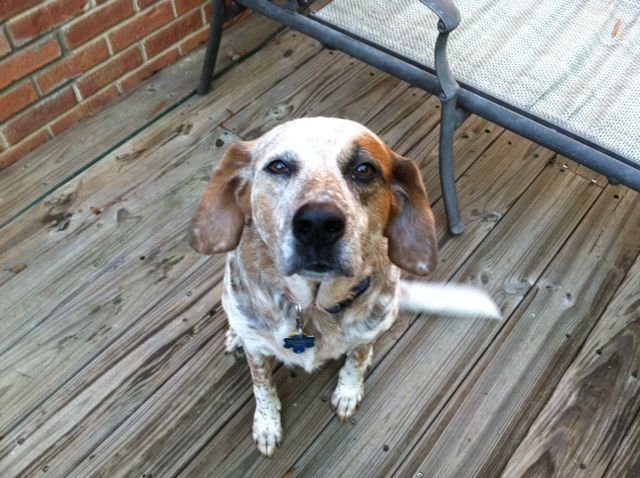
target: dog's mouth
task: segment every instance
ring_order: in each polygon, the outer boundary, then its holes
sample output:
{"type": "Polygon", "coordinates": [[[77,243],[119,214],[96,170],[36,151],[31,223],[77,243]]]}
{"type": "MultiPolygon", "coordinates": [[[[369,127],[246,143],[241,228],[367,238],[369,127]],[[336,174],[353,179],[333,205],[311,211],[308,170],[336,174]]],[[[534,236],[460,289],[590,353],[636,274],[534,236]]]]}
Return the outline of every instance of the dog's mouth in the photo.
{"type": "Polygon", "coordinates": [[[311,262],[313,263],[301,264],[297,267],[294,273],[304,278],[317,281],[323,281],[330,280],[339,276],[342,275],[337,267],[325,262],[311,262]]]}
{"type": "Polygon", "coordinates": [[[310,272],[317,273],[326,273],[335,270],[335,267],[327,263],[323,262],[316,262],[308,265],[308,266],[304,268],[310,272]]]}
{"type": "Polygon", "coordinates": [[[340,264],[333,264],[328,262],[314,261],[315,262],[298,263],[293,268],[288,271],[290,275],[296,274],[304,278],[317,281],[327,281],[342,276],[350,277],[354,274],[352,273],[340,264]]]}
{"type": "Polygon", "coordinates": [[[284,267],[282,271],[286,275],[298,275],[306,279],[317,281],[328,281],[340,277],[350,277],[354,275],[354,271],[350,261],[345,259],[348,257],[344,250],[344,246],[340,241],[330,247],[320,249],[299,243],[295,243],[293,248],[283,250],[291,255],[285,255],[283,263],[284,267]]]}

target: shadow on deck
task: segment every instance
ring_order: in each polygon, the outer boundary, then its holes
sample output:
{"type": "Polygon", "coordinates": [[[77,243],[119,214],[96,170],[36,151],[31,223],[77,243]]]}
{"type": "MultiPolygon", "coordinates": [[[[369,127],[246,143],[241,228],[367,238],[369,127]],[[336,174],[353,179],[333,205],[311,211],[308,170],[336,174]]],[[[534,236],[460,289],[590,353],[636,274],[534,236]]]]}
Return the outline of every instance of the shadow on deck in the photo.
{"type": "Polygon", "coordinates": [[[229,47],[241,52],[272,38],[253,55],[218,78],[208,97],[192,96],[202,52],[159,74],[141,89],[0,174],[0,297],[0,476],[204,476],[482,476],[636,476],[640,465],[640,210],[637,192],[607,184],[605,179],[568,160],[477,117],[470,117],[456,134],[457,181],[466,233],[457,239],[447,235],[437,173],[438,101],[425,93],[288,30],[272,37],[275,25],[253,17],[226,35],[229,47]],[[471,281],[490,291],[503,310],[503,322],[404,316],[378,343],[363,405],[350,423],[340,424],[328,404],[340,364],[334,363],[313,375],[279,367],[274,375],[283,404],[284,444],[272,460],[263,459],[253,447],[250,430],[253,405],[248,368],[243,358],[223,354],[225,317],[219,304],[223,257],[203,257],[190,250],[186,238],[187,224],[212,167],[232,140],[255,137],[288,118],[317,115],[346,117],[365,123],[397,151],[419,162],[437,219],[441,262],[431,280],[471,281]]]}

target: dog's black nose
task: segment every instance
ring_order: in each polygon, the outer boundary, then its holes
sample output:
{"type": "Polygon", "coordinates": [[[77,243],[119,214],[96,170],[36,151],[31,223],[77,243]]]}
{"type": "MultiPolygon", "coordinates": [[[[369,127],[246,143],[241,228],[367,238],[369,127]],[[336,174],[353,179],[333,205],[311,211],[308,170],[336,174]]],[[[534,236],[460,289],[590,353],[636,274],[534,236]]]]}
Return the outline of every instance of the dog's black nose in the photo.
{"type": "Polygon", "coordinates": [[[339,238],[343,236],[345,229],[345,218],[342,212],[335,206],[329,203],[307,203],[298,209],[293,218],[293,232],[297,240],[304,244],[313,245],[317,247],[328,246],[336,242],[339,238]]]}

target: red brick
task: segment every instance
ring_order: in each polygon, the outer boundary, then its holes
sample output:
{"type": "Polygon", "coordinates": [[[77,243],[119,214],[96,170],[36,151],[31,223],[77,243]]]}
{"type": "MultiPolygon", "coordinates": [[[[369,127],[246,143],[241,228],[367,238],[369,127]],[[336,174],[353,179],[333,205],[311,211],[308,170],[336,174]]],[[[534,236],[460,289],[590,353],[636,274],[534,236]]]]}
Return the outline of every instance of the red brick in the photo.
{"type": "Polygon", "coordinates": [[[65,41],[69,47],[74,48],[86,42],[111,27],[119,23],[133,14],[132,0],[114,0],[98,8],[89,11],[88,14],[64,28],[65,41]]]}
{"type": "Polygon", "coordinates": [[[0,89],[1,89],[24,77],[30,73],[51,62],[60,56],[62,52],[57,40],[52,39],[24,49],[14,54],[0,63],[0,89]]]}
{"type": "Polygon", "coordinates": [[[0,30],[0,58],[11,52],[11,47],[8,40],[6,36],[2,30],[0,30]]]}
{"type": "Polygon", "coordinates": [[[8,142],[13,145],[17,143],[30,134],[37,130],[73,107],[77,102],[76,98],[71,88],[69,87],[49,97],[7,122],[3,128],[3,133],[8,142]]]}
{"type": "Polygon", "coordinates": [[[130,75],[123,79],[121,83],[124,91],[127,92],[131,90],[144,80],[177,60],[180,56],[178,49],[175,48],[161,55],[146,63],[140,68],[130,75]]]}
{"type": "Polygon", "coordinates": [[[209,28],[210,27],[206,26],[196,33],[192,35],[183,41],[180,45],[181,52],[183,56],[186,55],[207,41],[209,33],[209,28]]]}
{"type": "Polygon", "coordinates": [[[203,4],[204,2],[201,0],[175,0],[176,11],[179,16],[186,12],[203,4]]]}
{"type": "Polygon", "coordinates": [[[119,95],[117,88],[113,85],[103,90],[85,101],[73,109],[56,120],[51,125],[51,129],[55,135],[58,135],[74,124],[92,114],[106,104],[119,95]]]}
{"type": "Polygon", "coordinates": [[[141,9],[148,7],[148,6],[158,2],[160,0],[137,0],[138,7],[141,9]]]}
{"type": "Polygon", "coordinates": [[[93,43],[79,50],[74,51],[68,56],[62,59],[48,68],[37,76],[37,83],[43,94],[47,94],[64,83],[77,77],[91,68],[104,61],[109,57],[108,47],[105,39],[99,39],[93,43]]]}
{"type": "Polygon", "coordinates": [[[50,138],[49,134],[44,130],[40,130],[15,146],[0,154],[0,170],[9,166],[45,142],[50,138]]]}
{"type": "Polygon", "coordinates": [[[27,81],[10,90],[0,93],[0,121],[3,121],[35,102],[39,98],[31,81],[27,81]]]}
{"type": "Polygon", "coordinates": [[[40,36],[69,19],[82,13],[87,4],[87,0],[53,0],[42,5],[17,18],[10,20],[7,25],[7,29],[13,40],[15,45],[21,45],[40,36]]]}
{"type": "Polygon", "coordinates": [[[42,2],[44,0],[0,0],[0,21],[4,20],[30,8],[42,2]]]}
{"type": "Polygon", "coordinates": [[[168,27],[152,35],[143,43],[148,57],[150,58],[169,48],[183,38],[197,30],[202,26],[200,11],[198,10],[184,16],[175,21],[168,27]]]}
{"type": "Polygon", "coordinates": [[[161,27],[169,22],[174,18],[172,7],[168,1],[163,4],[140,13],[128,22],[120,26],[108,35],[113,49],[116,53],[161,27]]]}
{"type": "Polygon", "coordinates": [[[88,98],[101,89],[135,68],[142,64],[142,57],[138,47],[134,46],[105,63],[92,72],[84,76],[76,82],[83,98],[88,98]]]}

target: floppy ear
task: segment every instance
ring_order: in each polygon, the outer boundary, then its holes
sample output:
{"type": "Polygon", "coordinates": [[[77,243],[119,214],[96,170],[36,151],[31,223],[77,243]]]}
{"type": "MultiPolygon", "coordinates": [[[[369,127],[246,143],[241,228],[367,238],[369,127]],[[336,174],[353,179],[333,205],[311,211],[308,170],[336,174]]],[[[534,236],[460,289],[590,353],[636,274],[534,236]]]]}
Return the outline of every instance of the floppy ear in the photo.
{"type": "Polygon", "coordinates": [[[392,163],[392,208],[390,217],[385,233],[388,238],[388,253],[391,261],[400,268],[413,274],[424,275],[432,271],[437,263],[437,247],[434,218],[422,180],[420,172],[414,162],[391,151],[392,163]]]}
{"type": "Polygon", "coordinates": [[[250,197],[250,182],[251,142],[236,142],[228,148],[214,171],[211,179],[201,198],[195,214],[191,222],[190,241],[192,247],[198,252],[205,254],[210,254],[226,252],[236,248],[240,240],[245,222],[251,218],[250,197]]]}

